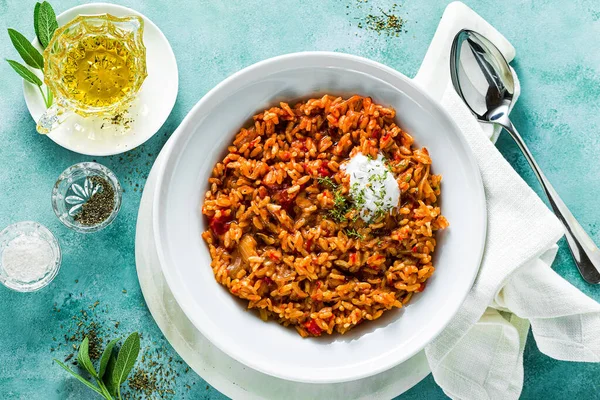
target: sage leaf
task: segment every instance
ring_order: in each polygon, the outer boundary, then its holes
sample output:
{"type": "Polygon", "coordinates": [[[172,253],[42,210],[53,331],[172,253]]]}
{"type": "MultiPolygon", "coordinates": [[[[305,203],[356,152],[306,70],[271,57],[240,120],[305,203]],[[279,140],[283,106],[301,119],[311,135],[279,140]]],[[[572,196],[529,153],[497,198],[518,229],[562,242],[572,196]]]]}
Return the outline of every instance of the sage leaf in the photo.
{"type": "Polygon", "coordinates": [[[36,3],[34,7],[34,17],[33,15],[34,23],[34,30],[39,41],[39,37],[40,35],[38,34],[39,30],[39,26],[38,22],[39,20],[39,16],[41,5],[41,3],[37,2],[36,3]]]}
{"type": "Polygon", "coordinates": [[[54,359],[55,362],[65,370],[80,381],[82,383],[97,393],[104,397],[100,390],[95,386],[84,378],[79,375],[73,371],[67,366],[63,363],[56,359],[54,359]]]}
{"type": "Polygon", "coordinates": [[[43,48],[46,48],[51,40],[58,26],[55,13],[51,5],[46,0],[42,3],[37,3],[34,10],[34,26],[36,35],[43,48]]]}
{"type": "Polygon", "coordinates": [[[9,36],[14,46],[26,64],[34,68],[43,69],[44,62],[43,57],[37,49],[20,33],[13,29],[8,29],[9,36]]]}
{"type": "Polygon", "coordinates": [[[6,60],[13,69],[26,81],[38,86],[42,86],[42,81],[32,72],[28,68],[17,62],[13,60],[6,60]]]}
{"type": "Polygon", "coordinates": [[[135,363],[140,350],[140,340],[138,332],[133,332],[124,342],[118,354],[116,363],[112,375],[113,384],[118,388],[126,379],[135,363]]]}
{"type": "Polygon", "coordinates": [[[78,364],[94,377],[98,378],[98,375],[94,368],[93,364],[89,356],[89,340],[87,335],[82,342],[79,348],[78,357],[77,355],[78,364]]]}
{"type": "Polygon", "coordinates": [[[116,344],[120,339],[121,338],[117,338],[110,341],[104,350],[101,357],[100,362],[98,374],[98,376],[101,380],[104,375],[107,367],[112,355],[113,351],[113,349],[116,344]]]}
{"type": "Polygon", "coordinates": [[[116,354],[115,356],[114,351],[109,358],[105,371],[105,373],[102,380],[109,393],[113,396],[116,396],[117,388],[113,383],[112,378],[117,359],[116,354]]]}

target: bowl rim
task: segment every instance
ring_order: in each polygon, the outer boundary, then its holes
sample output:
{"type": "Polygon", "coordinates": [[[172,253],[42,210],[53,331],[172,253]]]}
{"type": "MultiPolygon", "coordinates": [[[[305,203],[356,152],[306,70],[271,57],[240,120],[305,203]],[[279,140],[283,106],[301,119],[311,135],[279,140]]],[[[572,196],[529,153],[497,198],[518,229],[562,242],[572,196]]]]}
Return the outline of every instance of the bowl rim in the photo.
{"type": "Polygon", "coordinates": [[[456,132],[457,140],[464,149],[467,156],[466,162],[474,172],[473,176],[476,182],[477,199],[480,206],[480,213],[477,217],[482,223],[482,231],[477,243],[476,268],[472,268],[472,273],[469,277],[468,288],[460,297],[443,322],[423,340],[410,351],[388,353],[378,358],[379,366],[361,370],[355,367],[354,372],[336,376],[325,376],[313,374],[291,374],[268,367],[268,363],[262,362],[236,354],[227,347],[227,341],[205,324],[187,300],[188,294],[178,289],[177,279],[166,266],[168,261],[163,246],[163,224],[159,212],[153,213],[153,228],[157,250],[158,259],[166,281],[179,305],[189,319],[204,336],[226,354],[253,369],[278,378],[299,382],[323,384],[344,382],[356,380],[377,374],[393,367],[409,359],[420,351],[443,331],[457,313],[468,295],[478,273],[484,251],[487,234],[487,212],[484,189],[479,168],[471,149],[451,116],[439,103],[411,79],[394,69],[372,60],[362,57],[345,53],[322,51],[308,51],[285,54],[257,62],[227,77],[202,97],[188,113],[170,138],[172,143],[165,151],[164,162],[159,166],[153,203],[156,210],[163,210],[166,191],[165,187],[169,179],[168,172],[174,168],[178,161],[176,156],[185,146],[190,136],[194,133],[193,125],[203,118],[201,111],[205,106],[209,106],[213,99],[223,89],[234,82],[263,69],[277,63],[310,58],[321,61],[323,67],[330,66],[326,61],[346,62],[348,68],[352,65],[379,69],[398,78],[424,98],[449,124],[448,128],[456,132]]]}

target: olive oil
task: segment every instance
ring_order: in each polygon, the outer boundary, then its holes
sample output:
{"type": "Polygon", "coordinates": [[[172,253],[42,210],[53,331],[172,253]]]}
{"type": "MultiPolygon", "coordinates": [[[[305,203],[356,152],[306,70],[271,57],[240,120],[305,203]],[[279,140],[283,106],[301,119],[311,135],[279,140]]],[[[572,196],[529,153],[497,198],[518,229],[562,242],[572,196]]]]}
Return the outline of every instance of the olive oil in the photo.
{"type": "Polygon", "coordinates": [[[143,42],[144,24],[143,19],[138,16],[116,17],[108,14],[81,15],[56,30],[43,55],[44,61],[44,81],[54,96],[54,104],[38,119],[37,130],[43,134],[49,133],[74,113],[86,118],[91,117],[111,120],[111,125],[119,125],[125,133],[130,127],[122,121],[130,121],[119,117],[129,110],[140,91],[141,87],[147,76],[146,61],[146,49],[143,42]]]}
{"type": "Polygon", "coordinates": [[[104,107],[120,102],[132,88],[135,81],[134,77],[142,71],[135,71],[136,64],[132,62],[132,56],[130,52],[119,40],[106,36],[89,36],[84,38],[75,46],[67,51],[66,61],[63,65],[61,73],[67,97],[83,105],[90,107],[104,107]]]}

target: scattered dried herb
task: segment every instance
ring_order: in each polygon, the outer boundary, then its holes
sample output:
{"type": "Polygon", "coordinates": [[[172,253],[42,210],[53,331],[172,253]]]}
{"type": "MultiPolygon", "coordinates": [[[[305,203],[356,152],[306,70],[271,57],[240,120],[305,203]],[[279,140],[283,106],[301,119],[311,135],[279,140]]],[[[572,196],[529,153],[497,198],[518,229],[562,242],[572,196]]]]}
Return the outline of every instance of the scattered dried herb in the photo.
{"type": "Polygon", "coordinates": [[[89,353],[89,338],[85,337],[79,347],[77,358],[79,366],[83,368],[91,377],[85,377],[75,372],[61,361],[53,359],[59,366],[76,378],[83,384],[107,400],[122,399],[120,386],[125,382],[136,361],[140,348],[140,338],[138,333],[135,332],[128,336],[119,350],[115,355],[112,349],[118,340],[111,341],[103,352],[98,371],[96,369],[89,353]],[[95,385],[90,379],[95,381],[95,385]]]}
{"type": "Polygon", "coordinates": [[[95,360],[99,359],[102,354],[102,348],[103,338],[98,337],[98,333],[97,328],[95,323],[91,323],[92,327],[88,332],[89,333],[85,336],[89,339],[88,352],[91,359],[95,360]]]}
{"type": "MultiPolygon", "coordinates": [[[[360,21],[356,24],[358,28],[376,32],[376,34],[397,37],[402,33],[407,31],[404,28],[406,20],[399,15],[400,5],[396,3],[386,10],[380,7],[368,6],[369,14],[354,18],[360,21]]],[[[356,9],[365,9],[369,0],[356,0],[354,5],[356,9]]]]}
{"type": "Polygon", "coordinates": [[[366,28],[376,32],[379,34],[385,34],[389,36],[394,36],[398,37],[403,31],[404,23],[405,23],[403,19],[393,13],[393,9],[386,12],[380,8],[380,14],[370,14],[365,17],[365,24],[366,28]]]}
{"type": "Polygon", "coordinates": [[[127,190],[131,190],[134,192],[143,192],[143,185],[148,176],[150,170],[154,161],[155,153],[148,152],[146,144],[123,154],[118,157],[118,161],[121,166],[122,174],[120,175],[121,183],[123,186],[123,192],[127,192],[127,190]]]}
{"type": "MultiPolygon", "coordinates": [[[[102,378],[106,374],[112,377],[112,369],[115,365],[116,359],[111,364],[108,360],[116,341],[109,341],[110,337],[123,337],[119,330],[120,322],[107,318],[108,308],[100,305],[98,300],[71,316],[70,323],[59,325],[64,332],[64,344],[53,339],[52,352],[63,349],[64,354],[55,358],[62,357],[61,367],[66,367],[73,373],[75,366],[81,367],[76,356],[80,348],[79,344],[87,339],[87,353],[92,364],[98,366],[98,377],[104,381],[108,378],[102,378]]],[[[177,378],[181,375],[177,371],[184,366],[183,361],[174,359],[170,354],[170,349],[153,342],[142,347],[136,364],[129,375],[127,382],[121,389],[123,398],[135,400],[160,399],[172,399],[176,397],[177,378]]],[[[190,385],[184,385],[179,394],[180,398],[183,391],[189,391],[195,382],[190,385]]],[[[89,384],[97,389],[95,385],[83,378],[77,377],[78,381],[83,379],[89,384]]],[[[55,303],[53,307],[54,312],[60,311],[55,303]]],[[[186,373],[191,370],[187,366],[182,373],[186,373]]],[[[105,385],[111,395],[110,385],[105,385]]]]}
{"type": "Polygon", "coordinates": [[[105,179],[98,176],[94,176],[90,178],[90,180],[94,186],[99,185],[100,189],[94,194],[91,197],[81,208],[81,211],[73,219],[83,225],[90,226],[97,225],[103,222],[112,214],[115,203],[115,196],[113,186],[105,179]]]}
{"type": "Polygon", "coordinates": [[[130,129],[134,119],[130,116],[129,111],[121,111],[113,116],[105,119],[100,128],[101,129],[111,128],[118,127],[121,131],[126,132],[130,129]]]}
{"type": "MultiPolygon", "coordinates": [[[[138,400],[154,398],[159,399],[169,399],[175,396],[175,388],[179,375],[175,366],[184,364],[179,360],[175,361],[168,353],[164,347],[156,347],[154,348],[147,348],[142,356],[140,365],[134,372],[128,383],[133,393],[131,399],[138,400]]],[[[190,370],[186,367],[185,374],[190,370]]],[[[186,387],[188,391],[191,389],[186,387]]]]}

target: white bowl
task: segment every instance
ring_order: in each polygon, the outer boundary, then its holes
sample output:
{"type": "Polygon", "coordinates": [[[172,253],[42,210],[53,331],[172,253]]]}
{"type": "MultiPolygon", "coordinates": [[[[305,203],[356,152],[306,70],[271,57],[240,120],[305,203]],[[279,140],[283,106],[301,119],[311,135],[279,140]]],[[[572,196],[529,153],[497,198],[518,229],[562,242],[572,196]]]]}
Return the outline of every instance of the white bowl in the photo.
{"type": "Polygon", "coordinates": [[[286,55],[260,62],[231,76],[211,90],[191,111],[176,131],[158,175],[153,226],[159,259],[166,279],[178,303],[195,326],[213,343],[227,354],[254,369],[284,379],[303,382],[324,383],[350,381],[379,373],[408,359],[422,349],[441,332],[458,310],[471,287],[479,267],[486,234],[486,216],[484,192],[479,172],[471,152],[462,135],[447,113],[408,78],[396,71],[378,63],[358,57],[339,53],[311,52],[286,55]],[[379,320],[366,323],[344,335],[303,339],[295,331],[273,322],[265,323],[215,281],[210,264],[210,254],[200,235],[207,227],[200,210],[214,163],[221,159],[236,133],[255,113],[279,102],[317,96],[325,93],[347,96],[355,93],[372,96],[375,102],[393,106],[397,111],[397,123],[416,138],[417,144],[429,148],[435,173],[443,173],[442,194],[442,212],[449,219],[450,227],[440,235],[435,261],[436,271],[424,292],[415,297],[406,309],[386,313],[379,320]]]}

